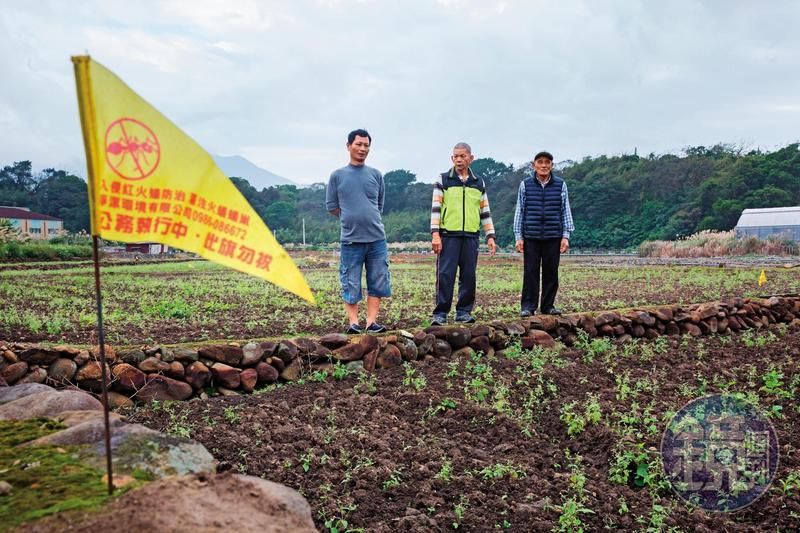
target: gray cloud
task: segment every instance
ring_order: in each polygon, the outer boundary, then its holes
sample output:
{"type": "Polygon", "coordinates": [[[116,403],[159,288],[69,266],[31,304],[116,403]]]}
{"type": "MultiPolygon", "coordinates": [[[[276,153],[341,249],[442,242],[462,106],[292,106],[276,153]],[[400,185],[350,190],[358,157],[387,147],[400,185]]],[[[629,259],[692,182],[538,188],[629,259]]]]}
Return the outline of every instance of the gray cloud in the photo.
{"type": "Polygon", "coordinates": [[[45,2],[4,1],[0,21],[0,164],[30,158],[36,167],[56,166],[79,167],[82,155],[70,56],[87,50],[212,153],[239,154],[276,173],[302,182],[325,181],[331,169],[346,163],[345,133],[355,127],[368,127],[375,140],[369,163],[383,170],[406,167],[426,181],[449,164],[449,150],[458,139],[470,142],[476,153],[519,165],[538,149],[547,147],[560,159],[579,159],[586,155],[678,151],[684,146],[730,142],[769,147],[796,141],[800,104],[800,81],[796,66],[800,43],[794,24],[800,17],[798,2],[684,1],[663,3],[627,1],[502,2],[449,0],[276,2],[240,1],[45,2]]]}

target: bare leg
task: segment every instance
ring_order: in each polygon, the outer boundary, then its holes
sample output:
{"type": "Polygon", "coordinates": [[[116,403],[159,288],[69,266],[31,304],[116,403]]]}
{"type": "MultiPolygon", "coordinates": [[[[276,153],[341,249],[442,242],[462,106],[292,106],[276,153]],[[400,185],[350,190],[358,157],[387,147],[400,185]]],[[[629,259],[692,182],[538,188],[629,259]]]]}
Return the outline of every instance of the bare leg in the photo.
{"type": "Polygon", "coordinates": [[[358,303],[354,304],[344,303],[345,310],[350,324],[359,324],[358,315],[358,303]]]}
{"type": "Polygon", "coordinates": [[[367,317],[366,322],[367,326],[375,322],[380,308],[381,299],[380,297],[368,296],[367,301],[367,317]]]}

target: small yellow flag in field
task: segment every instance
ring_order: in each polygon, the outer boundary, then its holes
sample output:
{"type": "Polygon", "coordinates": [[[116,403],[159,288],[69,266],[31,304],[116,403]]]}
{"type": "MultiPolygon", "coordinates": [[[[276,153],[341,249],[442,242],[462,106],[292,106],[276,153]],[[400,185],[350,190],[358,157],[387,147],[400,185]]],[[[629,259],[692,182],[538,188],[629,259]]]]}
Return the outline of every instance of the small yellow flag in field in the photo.
{"type": "Polygon", "coordinates": [[[758,284],[759,286],[763,286],[767,281],[765,270],[762,269],[761,273],[758,279],[758,284]]]}
{"type": "Polygon", "coordinates": [[[313,303],[313,294],[294,263],[259,216],[231,181],[215,164],[209,154],[158,111],[141,98],[113,73],[87,56],[73,57],[89,180],[89,203],[93,235],[123,242],[157,242],[194,252],[210,260],[269,281],[313,303]]]}

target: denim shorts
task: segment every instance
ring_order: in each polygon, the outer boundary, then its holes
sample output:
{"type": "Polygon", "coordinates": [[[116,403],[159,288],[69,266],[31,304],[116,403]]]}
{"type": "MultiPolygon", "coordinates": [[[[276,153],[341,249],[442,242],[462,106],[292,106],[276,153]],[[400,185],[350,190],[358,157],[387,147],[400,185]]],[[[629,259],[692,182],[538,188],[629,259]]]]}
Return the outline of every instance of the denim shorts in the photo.
{"type": "Polygon", "coordinates": [[[340,279],[342,290],[342,297],[347,304],[357,304],[362,298],[362,266],[366,266],[367,291],[369,296],[378,297],[387,297],[391,296],[388,254],[386,239],[368,243],[341,243],[340,272],[340,279]]]}

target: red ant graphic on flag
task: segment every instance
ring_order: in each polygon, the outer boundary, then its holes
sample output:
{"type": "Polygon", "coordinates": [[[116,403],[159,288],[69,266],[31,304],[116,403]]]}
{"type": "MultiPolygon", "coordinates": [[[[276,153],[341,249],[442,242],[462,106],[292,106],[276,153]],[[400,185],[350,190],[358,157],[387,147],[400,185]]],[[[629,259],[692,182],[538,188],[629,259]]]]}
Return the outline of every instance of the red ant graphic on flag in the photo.
{"type": "Polygon", "coordinates": [[[141,180],[151,175],[157,167],[160,161],[161,150],[157,137],[149,127],[136,119],[128,118],[120,118],[110,124],[106,131],[105,140],[106,161],[115,173],[124,179],[133,180],[141,180]]]}

